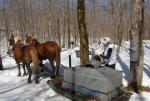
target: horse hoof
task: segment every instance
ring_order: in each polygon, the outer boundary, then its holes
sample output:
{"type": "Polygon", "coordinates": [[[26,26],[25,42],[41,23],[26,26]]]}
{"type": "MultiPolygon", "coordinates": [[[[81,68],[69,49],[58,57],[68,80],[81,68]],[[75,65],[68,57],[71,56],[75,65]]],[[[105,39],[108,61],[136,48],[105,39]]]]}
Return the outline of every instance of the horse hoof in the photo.
{"type": "Polygon", "coordinates": [[[20,74],[16,75],[19,77],[22,75],[20,74]]]}
{"type": "Polygon", "coordinates": [[[26,76],[27,74],[28,73],[24,73],[23,76],[26,76]]]}
{"type": "Polygon", "coordinates": [[[36,81],[35,80],[35,84],[38,84],[40,82],[36,81]]]}
{"type": "Polygon", "coordinates": [[[28,84],[33,82],[30,80],[29,79],[27,83],[28,83],[28,84]]]}
{"type": "Polygon", "coordinates": [[[51,79],[54,79],[58,76],[55,75],[51,75],[51,79]]]}

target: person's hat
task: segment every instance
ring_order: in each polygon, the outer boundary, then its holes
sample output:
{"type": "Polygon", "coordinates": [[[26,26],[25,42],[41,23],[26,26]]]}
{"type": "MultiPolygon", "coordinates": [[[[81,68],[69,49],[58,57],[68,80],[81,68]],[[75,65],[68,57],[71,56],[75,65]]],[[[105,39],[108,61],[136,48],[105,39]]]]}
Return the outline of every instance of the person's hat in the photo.
{"type": "Polygon", "coordinates": [[[111,39],[109,37],[105,37],[103,40],[103,44],[107,44],[111,42],[111,39]]]}

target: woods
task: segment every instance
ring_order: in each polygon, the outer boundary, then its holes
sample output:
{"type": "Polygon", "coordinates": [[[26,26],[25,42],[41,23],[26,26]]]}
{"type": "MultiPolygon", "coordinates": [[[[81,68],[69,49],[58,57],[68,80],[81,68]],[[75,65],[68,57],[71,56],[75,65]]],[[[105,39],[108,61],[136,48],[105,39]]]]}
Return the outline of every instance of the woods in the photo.
{"type": "MultiPolygon", "coordinates": [[[[38,37],[41,42],[43,41],[50,40],[54,40],[62,43],[60,44],[66,47],[70,47],[69,46],[70,41],[75,41],[76,45],[79,41],[79,34],[77,16],[77,0],[41,0],[23,0],[25,1],[17,0],[1,0],[3,1],[1,6],[0,9],[1,28],[5,28],[5,33],[8,37],[10,35],[8,34],[18,31],[21,35],[19,36],[26,37],[23,35],[29,32],[34,32],[38,37]]],[[[85,3],[85,21],[87,25],[87,30],[89,38],[89,43],[96,42],[102,37],[107,36],[111,37],[114,41],[115,42],[119,44],[121,42],[117,40],[129,40],[129,33],[131,21],[131,1],[129,0],[108,0],[104,1],[98,0],[86,0],[85,3]]],[[[145,28],[144,35],[144,39],[149,39],[150,37],[149,32],[149,18],[150,14],[147,12],[150,10],[150,6],[148,2],[145,5],[145,14],[144,12],[145,17],[144,24],[145,28]]]]}

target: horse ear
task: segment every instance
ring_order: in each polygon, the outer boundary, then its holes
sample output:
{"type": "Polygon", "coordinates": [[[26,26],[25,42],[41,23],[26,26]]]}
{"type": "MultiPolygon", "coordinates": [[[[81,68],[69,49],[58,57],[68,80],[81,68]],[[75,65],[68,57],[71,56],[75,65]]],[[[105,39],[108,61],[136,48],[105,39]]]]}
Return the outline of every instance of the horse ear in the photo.
{"type": "Polygon", "coordinates": [[[19,38],[18,42],[22,42],[21,38],[20,40],[19,38]]]}
{"type": "Polygon", "coordinates": [[[37,39],[37,35],[33,33],[32,36],[34,39],[37,39]]]}
{"type": "Polygon", "coordinates": [[[32,36],[32,32],[31,33],[30,31],[29,36],[32,36]]]}
{"type": "Polygon", "coordinates": [[[8,41],[10,41],[10,38],[7,38],[8,41]]]}
{"type": "Polygon", "coordinates": [[[28,34],[26,34],[26,37],[28,37],[28,34]]]}
{"type": "Polygon", "coordinates": [[[22,37],[18,36],[18,40],[21,41],[22,41],[22,37]]]}
{"type": "Polygon", "coordinates": [[[26,37],[32,36],[32,34],[30,32],[26,34],[26,37]]]}
{"type": "Polygon", "coordinates": [[[12,39],[14,36],[12,33],[11,35],[12,39]]]}
{"type": "Polygon", "coordinates": [[[35,35],[33,32],[31,35],[34,39],[35,35]]]}

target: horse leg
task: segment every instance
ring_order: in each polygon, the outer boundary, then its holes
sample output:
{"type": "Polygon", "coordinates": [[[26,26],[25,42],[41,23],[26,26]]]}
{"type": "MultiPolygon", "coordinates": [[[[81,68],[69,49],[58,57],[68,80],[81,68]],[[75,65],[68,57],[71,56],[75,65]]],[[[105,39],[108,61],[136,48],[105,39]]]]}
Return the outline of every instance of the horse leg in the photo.
{"type": "Polygon", "coordinates": [[[56,63],[56,75],[59,75],[60,62],[61,57],[60,52],[61,51],[59,47],[56,51],[56,55],[55,59],[56,63]]]}
{"type": "Polygon", "coordinates": [[[54,65],[54,61],[52,59],[48,59],[52,68],[54,75],[56,71],[56,69],[54,65]]]}
{"type": "Polygon", "coordinates": [[[25,67],[25,64],[23,64],[23,69],[24,71],[23,76],[27,75],[25,67]]]}
{"type": "Polygon", "coordinates": [[[38,79],[39,81],[39,70],[37,69],[35,69],[35,75],[36,73],[35,78],[35,84],[38,84],[39,83],[38,79]]]}
{"type": "Polygon", "coordinates": [[[40,72],[44,72],[43,65],[44,67],[43,61],[41,59],[39,62],[39,65],[41,68],[40,72]]]}
{"type": "Polygon", "coordinates": [[[56,59],[56,75],[59,75],[60,61],[60,59],[56,59]]]}
{"type": "Polygon", "coordinates": [[[42,60],[39,60],[39,66],[43,66],[44,65],[42,60]]]}
{"type": "Polygon", "coordinates": [[[20,65],[21,64],[17,63],[18,69],[18,75],[16,76],[20,77],[21,76],[20,65]]]}
{"type": "Polygon", "coordinates": [[[35,48],[32,48],[32,50],[30,52],[31,57],[33,65],[34,65],[34,68],[36,76],[34,77],[35,81],[35,84],[39,83],[38,79],[39,81],[39,78],[40,74],[39,76],[40,72],[40,70],[39,61],[38,54],[35,48]]]}
{"type": "Polygon", "coordinates": [[[40,72],[40,68],[39,64],[42,63],[40,64],[43,65],[42,61],[40,60],[40,63],[39,62],[38,59],[39,58],[31,60],[33,61],[33,63],[34,67],[33,65],[35,72],[35,77],[34,75],[35,84],[38,84],[39,82],[40,72]]]}
{"type": "Polygon", "coordinates": [[[32,83],[31,79],[32,71],[30,67],[30,64],[27,64],[26,67],[28,71],[29,76],[28,79],[27,83],[32,83]]]}
{"type": "Polygon", "coordinates": [[[56,75],[59,75],[59,70],[60,66],[58,64],[56,67],[56,75]]]}

